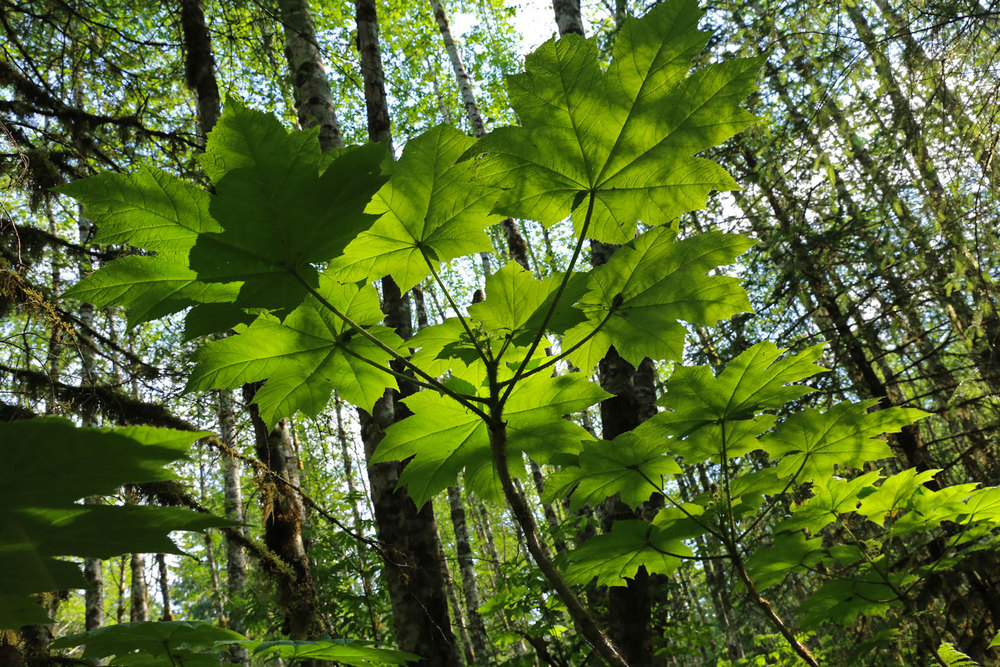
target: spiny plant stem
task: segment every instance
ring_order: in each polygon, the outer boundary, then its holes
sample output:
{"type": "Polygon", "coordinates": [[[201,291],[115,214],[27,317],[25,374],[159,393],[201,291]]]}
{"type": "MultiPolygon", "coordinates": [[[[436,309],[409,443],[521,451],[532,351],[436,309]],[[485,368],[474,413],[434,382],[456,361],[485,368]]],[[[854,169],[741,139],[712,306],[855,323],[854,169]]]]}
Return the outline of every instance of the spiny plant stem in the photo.
{"type": "MultiPolygon", "coordinates": [[[[601,629],[591,614],[586,610],[552,562],[546,547],[541,541],[533,515],[525,500],[516,490],[508,468],[506,426],[502,419],[502,407],[497,399],[491,409],[492,417],[487,423],[493,463],[512,514],[523,532],[528,551],[549,583],[560,597],[581,633],[599,655],[614,667],[629,667],[621,653],[601,629]]],[[[495,381],[495,365],[490,383],[495,397],[499,388],[495,381]]]]}
{"type": "Polygon", "coordinates": [[[581,252],[592,218],[595,202],[595,193],[591,190],[588,200],[588,208],[571,260],[555,293],[551,304],[528,351],[505,390],[500,400],[501,404],[505,403],[517,382],[523,375],[526,367],[544,336],[549,323],[558,305],[560,299],[568,283],[581,252]]]}
{"type": "Polygon", "coordinates": [[[773,609],[769,601],[763,598],[758,591],[747,570],[741,555],[736,550],[736,545],[730,542],[728,546],[734,567],[745,585],[750,596],[757,605],[762,610],[769,621],[779,632],[802,660],[812,667],[820,667],[819,663],[808,648],[804,645],[786,625],[773,609]]]}
{"type": "Polygon", "coordinates": [[[446,285],[440,277],[428,255],[422,246],[420,252],[428,267],[434,280],[441,289],[445,297],[449,303],[472,342],[477,351],[484,362],[489,363],[490,358],[482,348],[477,338],[471,329],[466,319],[462,314],[450,293],[446,285]]]}

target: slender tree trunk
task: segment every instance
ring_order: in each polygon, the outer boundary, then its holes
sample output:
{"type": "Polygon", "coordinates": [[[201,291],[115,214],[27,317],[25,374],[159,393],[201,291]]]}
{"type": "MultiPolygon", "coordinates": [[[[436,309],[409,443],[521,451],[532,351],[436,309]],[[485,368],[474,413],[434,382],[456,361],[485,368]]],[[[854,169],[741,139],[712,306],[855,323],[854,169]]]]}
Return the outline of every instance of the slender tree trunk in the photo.
{"type": "Polygon", "coordinates": [[[162,606],[160,621],[173,621],[174,619],[171,607],[169,576],[165,555],[161,553],[155,555],[157,565],[159,580],[159,584],[162,606]]]}
{"type": "MultiPolygon", "coordinates": [[[[352,457],[348,448],[348,437],[343,418],[343,404],[338,393],[334,393],[337,434],[349,493],[352,499],[351,508],[354,521],[354,531],[359,534],[363,534],[363,520],[358,504],[359,492],[354,481],[353,464],[352,457]]],[[[370,571],[365,565],[364,546],[357,542],[355,546],[357,560],[366,604],[368,612],[373,641],[379,641],[381,634],[381,619],[375,609],[375,592],[370,571]]]]}
{"type": "MultiPolygon", "coordinates": [[[[199,150],[204,150],[207,135],[214,127],[221,113],[221,99],[215,73],[216,69],[212,46],[201,0],[180,0],[182,29],[185,49],[185,69],[187,86],[195,94],[197,105],[199,150]]],[[[235,407],[231,390],[216,391],[216,411],[222,444],[226,449],[221,455],[223,472],[224,506],[226,517],[241,524],[245,522],[239,465],[232,453],[238,449],[235,424],[235,407]]],[[[206,549],[212,573],[212,581],[220,607],[219,611],[220,621],[236,632],[245,633],[242,610],[222,602],[241,599],[247,580],[247,560],[243,545],[226,535],[227,595],[222,594],[210,536],[206,533],[206,549]]],[[[249,655],[247,648],[241,645],[232,645],[229,650],[229,658],[236,664],[249,665],[249,655]]]]}
{"type": "Polygon", "coordinates": [[[282,420],[269,432],[260,417],[256,405],[249,402],[258,386],[245,386],[244,391],[255,432],[258,457],[276,479],[269,477],[264,481],[261,495],[264,524],[264,544],[294,571],[294,579],[278,579],[278,602],[284,618],[282,629],[292,639],[318,639],[329,633],[321,612],[302,536],[302,524],[303,510],[297,492],[288,486],[297,471],[297,465],[286,420],[282,420]]]}
{"type": "MultiPolygon", "coordinates": [[[[218,404],[217,408],[221,441],[226,448],[221,454],[223,474],[224,505],[226,517],[241,524],[245,523],[245,514],[242,496],[240,464],[231,452],[237,451],[238,444],[235,421],[235,408],[232,392],[228,390],[222,390],[217,393],[218,404]]],[[[243,547],[238,541],[226,536],[227,607],[226,614],[229,629],[245,634],[246,630],[243,615],[243,606],[240,601],[247,584],[247,556],[243,547]]],[[[229,650],[231,660],[242,665],[249,665],[249,654],[247,648],[241,645],[232,645],[229,650]]],[[[245,527],[236,529],[245,534],[245,527]]]]}
{"type": "MultiPolygon", "coordinates": [[[[418,509],[405,491],[396,488],[403,464],[392,462],[367,466],[378,535],[386,556],[386,576],[398,642],[401,649],[420,655],[431,665],[447,666],[460,664],[459,654],[449,620],[445,568],[441,555],[440,540],[431,504],[418,509]]],[[[391,132],[378,34],[377,12],[373,0],[356,0],[357,43],[364,83],[369,139],[391,145],[391,132]]],[[[359,410],[366,457],[370,459],[389,425],[407,416],[407,411],[396,399],[413,392],[412,385],[402,381],[400,393],[388,390],[376,404],[371,414],[359,410]]],[[[382,278],[382,304],[386,325],[392,327],[404,340],[410,337],[412,329],[409,301],[390,277],[382,278]]]]}
{"type": "MultiPolygon", "coordinates": [[[[439,0],[431,0],[432,10],[445,46],[461,95],[465,112],[474,136],[480,137],[486,134],[485,125],[470,80],[451,32],[449,23],[443,6],[439,0]]],[[[516,222],[509,217],[501,221],[501,229],[507,243],[509,256],[524,268],[530,270],[528,259],[528,246],[520,231],[516,222]]],[[[488,268],[484,267],[485,273],[489,274],[488,268]]]]}
{"type": "Polygon", "coordinates": [[[466,612],[465,616],[468,620],[468,632],[476,663],[482,665],[492,663],[490,656],[490,648],[484,621],[478,610],[481,605],[475,571],[473,556],[467,527],[465,506],[458,485],[447,488],[452,523],[454,528],[457,555],[461,576],[466,612]]]}
{"type": "Polygon", "coordinates": [[[150,613],[147,582],[145,576],[145,560],[142,554],[132,554],[130,561],[130,574],[131,578],[130,595],[130,605],[129,618],[130,622],[144,622],[149,620],[150,613]]]}
{"type": "Polygon", "coordinates": [[[285,37],[285,53],[293,80],[294,98],[300,127],[304,129],[316,127],[320,128],[319,138],[321,147],[324,151],[343,147],[343,141],[333,102],[329,80],[326,75],[309,7],[307,0],[279,0],[278,4],[285,37]]]}
{"type": "Polygon", "coordinates": [[[199,146],[204,147],[205,137],[217,122],[221,112],[220,95],[215,75],[215,60],[212,52],[211,39],[206,25],[204,12],[201,0],[180,0],[181,22],[185,52],[185,72],[186,84],[195,95],[197,102],[199,146]]]}

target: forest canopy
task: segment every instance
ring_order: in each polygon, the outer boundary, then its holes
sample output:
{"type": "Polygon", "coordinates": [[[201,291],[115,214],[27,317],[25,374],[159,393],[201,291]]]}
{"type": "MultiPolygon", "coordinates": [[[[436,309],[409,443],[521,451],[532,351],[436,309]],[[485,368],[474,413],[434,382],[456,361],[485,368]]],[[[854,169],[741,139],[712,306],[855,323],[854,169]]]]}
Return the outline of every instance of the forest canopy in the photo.
{"type": "Polygon", "coordinates": [[[0,448],[7,462],[0,476],[0,663],[15,665],[483,665],[992,664],[1000,641],[997,550],[1000,510],[997,437],[1000,323],[996,305],[998,86],[994,62],[1000,14],[982,3],[776,5],[676,0],[512,7],[500,2],[208,3],[0,2],[4,206],[0,210],[0,448]],[[545,18],[551,38],[525,48],[518,32],[545,18]]]}

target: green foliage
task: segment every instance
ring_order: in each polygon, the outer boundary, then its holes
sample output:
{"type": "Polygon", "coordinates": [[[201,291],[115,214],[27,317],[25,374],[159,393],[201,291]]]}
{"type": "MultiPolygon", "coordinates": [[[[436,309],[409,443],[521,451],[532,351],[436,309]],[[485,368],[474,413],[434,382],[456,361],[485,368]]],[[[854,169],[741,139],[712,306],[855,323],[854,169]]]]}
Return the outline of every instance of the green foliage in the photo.
{"type": "Polygon", "coordinates": [[[51,645],[53,649],[85,646],[81,658],[90,659],[112,658],[106,663],[114,667],[153,667],[159,665],[181,665],[193,667],[216,667],[219,663],[219,646],[245,640],[244,635],[206,623],[183,621],[160,621],[122,623],[100,628],[83,633],[68,635],[55,640],[51,645]]]}
{"type": "Polygon", "coordinates": [[[525,72],[508,78],[510,102],[523,125],[494,130],[470,152],[485,154],[480,171],[483,178],[502,192],[495,211],[511,216],[535,219],[549,226],[573,213],[577,232],[607,243],[623,243],[631,240],[638,220],[654,225],[665,224],[683,212],[703,207],[709,191],[735,189],[736,183],[719,165],[693,155],[717,144],[749,125],[755,118],[738,105],[753,89],[760,60],[740,59],[705,67],[688,76],[689,64],[705,44],[708,34],[696,29],[701,14],[694,1],[685,0],[658,5],[640,21],[628,21],[621,30],[610,67],[602,72],[595,43],[572,34],[546,43],[525,59],[525,72]],[[590,197],[592,211],[579,207],[590,197]]]}
{"type": "MultiPolygon", "coordinates": [[[[409,141],[398,164],[387,164],[380,146],[353,147],[322,156],[314,132],[287,132],[277,120],[230,100],[200,159],[215,189],[210,195],[157,172],[99,176],[65,188],[107,227],[108,238],[159,254],[119,259],[80,284],[75,295],[98,304],[129,305],[139,321],[197,304],[188,316],[189,333],[234,333],[200,347],[188,390],[228,388],[266,379],[255,398],[268,425],[295,412],[316,416],[335,392],[368,411],[405,367],[422,390],[401,399],[412,415],[388,428],[371,461],[408,461],[398,481],[420,507],[465,473],[469,486],[485,498],[515,500],[508,475],[525,477],[524,456],[557,469],[547,482],[546,500],[596,505],[613,496],[642,513],[561,556],[560,565],[569,583],[623,586],[639,572],[670,575],[686,560],[721,561],[740,576],[733,587],[770,609],[758,592],[780,585],[792,573],[823,572],[816,589],[801,607],[801,626],[885,616],[911,604],[906,588],[927,572],[920,563],[890,560],[893,536],[921,533],[935,539],[946,521],[961,527],[944,542],[951,560],[988,545],[1000,519],[1000,488],[936,487],[935,471],[906,470],[886,478],[870,466],[893,455],[885,434],[900,432],[925,414],[909,407],[876,408],[875,400],[801,409],[795,404],[813,390],[800,382],[823,371],[820,345],[791,354],[766,341],[742,352],[720,370],[683,364],[686,324],[710,324],[751,309],[739,281],[718,272],[754,244],[743,236],[680,231],[677,215],[703,206],[710,191],[737,187],[720,165],[695,155],[727,139],[754,120],[739,104],[752,90],[761,60],[735,58],[689,71],[708,36],[696,28],[700,13],[692,0],[674,0],[623,24],[610,65],[601,67],[595,43],[572,35],[542,45],[509,81],[511,103],[522,125],[497,129],[478,142],[441,125],[409,141]],[[438,274],[443,263],[490,247],[485,230],[500,215],[522,216],[550,226],[570,216],[579,238],[563,276],[540,279],[510,263],[485,281],[485,300],[463,309],[438,274]],[[598,440],[568,417],[610,397],[588,375],[613,348],[626,362],[675,361],[653,417],[611,441],[598,440]],[[384,325],[373,281],[387,275],[405,290],[432,276],[455,315],[404,342],[384,325]],[[623,244],[607,263],[585,272],[577,265],[586,239],[623,244]],[[688,472],[717,470],[716,485],[688,494],[688,472]],[[585,371],[552,375],[562,362],[585,371]]],[[[414,657],[338,642],[269,642],[255,650],[292,659],[333,659],[350,664],[401,664],[414,657]]],[[[162,512],[133,520],[123,507],[87,510],[91,522],[107,511],[131,531],[128,540],[84,547],[75,532],[42,555],[106,553],[148,539],[185,517],[162,512]]],[[[86,507],[29,507],[18,514],[25,525],[71,524],[86,507]]],[[[78,583],[58,561],[46,561],[51,581],[78,583]]],[[[509,603],[500,594],[485,605],[488,612],[509,603]]]]}
{"type": "Polygon", "coordinates": [[[282,641],[263,642],[254,647],[253,654],[267,657],[278,656],[294,664],[308,660],[329,660],[354,667],[362,667],[384,665],[403,665],[420,660],[420,657],[406,652],[378,648],[367,645],[363,642],[339,640],[327,641],[282,641]]]}
{"type": "Polygon", "coordinates": [[[176,478],[165,466],[184,457],[188,444],[208,433],[137,427],[115,429],[79,428],[64,419],[42,418],[10,423],[0,422],[0,435],[7,464],[0,473],[0,501],[5,509],[0,524],[0,628],[15,628],[28,623],[49,623],[47,615],[30,599],[33,594],[86,586],[78,566],[58,557],[67,556],[106,558],[125,553],[181,553],[168,536],[173,530],[197,530],[231,524],[224,519],[179,508],[75,503],[82,498],[116,493],[122,484],[163,481],[176,478]]]}

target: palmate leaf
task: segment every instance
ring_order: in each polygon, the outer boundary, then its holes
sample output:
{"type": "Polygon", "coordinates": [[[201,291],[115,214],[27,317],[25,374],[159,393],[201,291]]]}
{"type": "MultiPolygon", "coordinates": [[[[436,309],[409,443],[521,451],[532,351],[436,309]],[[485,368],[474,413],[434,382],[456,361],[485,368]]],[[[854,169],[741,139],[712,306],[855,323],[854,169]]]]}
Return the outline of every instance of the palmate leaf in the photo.
{"type": "MultiPolygon", "coordinates": [[[[511,337],[515,344],[527,345],[540,328],[561,281],[561,276],[537,279],[515,262],[510,262],[485,280],[485,300],[469,306],[469,316],[485,333],[511,337]]],[[[563,333],[582,319],[582,315],[578,309],[570,307],[582,296],[587,284],[587,274],[574,274],[569,279],[558,304],[546,327],[548,332],[563,333]]]]}
{"type": "Polygon", "coordinates": [[[681,472],[681,468],[671,456],[663,438],[637,429],[621,434],[610,441],[600,440],[584,443],[576,465],[564,467],[546,480],[545,492],[548,503],[563,498],[572,492],[570,509],[578,509],[588,503],[595,506],[612,495],[619,494],[622,501],[634,509],[649,499],[651,495],[664,485],[664,477],[681,472]]]}
{"type": "Polygon", "coordinates": [[[836,477],[818,478],[812,486],[813,496],[793,508],[791,516],[779,523],[775,530],[777,532],[806,530],[815,534],[831,523],[837,520],[839,516],[857,510],[861,492],[874,484],[881,476],[879,471],[873,471],[848,480],[836,477]]]}
{"type": "MultiPolygon", "coordinates": [[[[627,19],[617,38],[613,58],[606,72],[600,68],[595,42],[572,34],[544,44],[526,58],[525,72],[508,78],[509,99],[523,126],[501,128],[488,134],[471,151],[482,156],[479,174],[488,183],[502,190],[495,211],[511,216],[535,219],[547,225],[560,221],[594,195],[593,215],[588,237],[607,242],[621,244],[632,239],[638,219],[652,225],[664,224],[683,212],[703,207],[709,191],[735,189],[737,185],[719,165],[693,155],[727,139],[755,120],[737,105],[753,90],[760,59],[740,59],[709,65],[686,77],[691,61],[707,42],[707,34],[696,29],[701,14],[694,0],[674,0],[651,9],[641,20],[627,19]]],[[[584,216],[573,215],[578,232],[584,216]]]]}
{"type": "Polygon", "coordinates": [[[51,418],[40,418],[27,421],[0,423],[0,436],[7,464],[0,471],[0,500],[5,510],[0,516],[0,597],[3,601],[0,627],[15,627],[38,620],[39,613],[29,594],[82,587],[87,585],[76,565],[62,560],[58,556],[98,557],[105,558],[124,553],[145,552],[180,553],[168,536],[173,530],[194,530],[232,524],[224,519],[176,508],[76,504],[81,497],[114,493],[122,484],[160,481],[175,478],[165,465],[183,457],[190,442],[209,434],[137,426],[114,430],[75,427],[68,421],[51,418]]]}
{"type": "Polygon", "coordinates": [[[219,665],[219,659],[217,645],[242,641],[245,637],[237,632],[202,622],[188,621],[156,621],[121,623],[58,638],[50,646],[57,649],[84,646],[82,658],[99,659],[115,656],[110,664],[134,667],[141,665],[219,665]]]}
{"type": "Polygon", "coordinates": [[[758,588],[762,590],[780,583],[792,572],[803,571],[819,563],[826,554],[821,537],[807,539],[801,531],[778,534],[772,543],[765,548],[759,549],[747,562],[748,573],[758,588]]]}
{"type": "Polygon", "coordinates": [[[222,228],[222,232],[200,234],[190,254],[190,267],[206,282],[243,282],[236,302],[240,307],[290,309],[302,301],[307,291],[296,276],[315,287],[317,283],[315,264],[327,263],[339,255],[352,239],[372,225],[375,217],[363,212],[371,197],[385,181],[380,166],[385,156],[385,146],[377,144],[342,149],[324,170],[316,130],[288,133],[275,117],[249,109],[229,98],[226,111],[208,137],[207,147],[201,162],[215,185],[216,196],[212,197],[209,210],[222,228]]]}
{"type": "Polygon", "coordinates": [[[701,324],[714,324],[717,320],[752,310],[746,294],[736,278],[707,275],[709,271],[732,261],[755,243],[745,237],[710,232],[677,242],[673,230],[658,228],[645,233],[617,251],[607,263],[592,270],[585,292],[576,305],[588,320],[568,330],[563,342],[564,349],[580,346],[569,356],[573,363],[584,369],[594,368],[612,345],[624,359],[637,367],[644,357],[679,361],[682,357],[686,329],[678,320],[701,324]],[[604,319],[608,319],[596,334],[587,339],[604,319]]]}
{"type": "Polygon", "coordinates": [[[889,457],[892,453],[886,442],[880,438],[883,434],[895,432],[928,414],[912,408],[893,407],[869,413],[878,400],[871,399],[857,403],[841,402],[825,412],[810,408],[792,415],[778,426],[774,431],[761,438],[760,444],[772,459],[780,459],[777,467],[779,475],[786,479],[794,478],[798,483],[806,483],[831,474],[837,469],[858,469],[866,463],[889,457]]]}
{"type": "Polygon", "coordinates": [[[687,465],[704,461],[721,462],[725,453],[726,459],[741,456],[759,447],[758,438],[774,425],[775,418],[759,412],[780,407],[789,401],[812,391],[808,386],[791,384],[825,370],[815,362],[822,352],[822,345],[809,348],[796,355],[781,356],[784,351],[768,341],[752,347],[738,356],[716,376],[708,366],[675,367],[666,385],[666,391],[657,403],[668,408],[640,425],[634,432],[644,439],[661,443],[663,451],[683,458],[687,465]]]}
{"type": "Polygon", "coordinates": [[[202,283],[198,281],[195,272],[188,268],[186,257],[164,254],[152,256],[132,256],[116,259],[81,280],[66,292],[68,297],[89,303],[98,309],[117,304],[127,309],[127,325],[131,327],[180,311],[194,304],[232,301],[238,293],[238,285],[202,283]]]}
{"type": "Polygon", "coordinates": [[[610,532],[589,539],[584,544],[561,556],[559,560],[568,582],[586,585],[596,578],[597,586],[627,586],[625,579],[634,577],[640,566],[644,567],[649,574],[670,574],[678,568],[683,558],[690,558],[694,554],[684,540],[702,532],[697,526],[675,508],[662,510],[653,522],[635,520],[615,521],[610,532]]]}
{"type": "Polygon", "coordinates": [[[461,256],[493,248],[484,229],[501,218],[489,215],[496,193],[482,185],[471,183],[474,164],[454,162],[476,141],[454,128],[440,125],[408,141],[387,185],[378,190],[365,212],[380,216],[371,229],[360,234],[347,246],[343,256],[331,265],[331,275],[342,281],[373,280],[390,274],[404,293],[431,273],[428,262],[436,268],[442,263],[461,256]]]}
{"type": "Polygon", "coordinates": [[[346,640],[302,641],[281,640],[264,642],[257,645],[253,652],[253,655],[278,656],[295,664],[301,660],[328,660],[355,667],[363,667],[385,665],[402,665],[421,660],[420,656],[401,651],[374,647],[361,642],[346,640]]]}
{"type": "MultiPolygon", "coordinates": [[[[334,388],[348,401],[369,410],[387,387],[397,387],[394,376],[362,360],[366,359],[385,367],[392,356],[361,334],[354,331],[312,296],[281,321],[270,315],[262,316],[236,335],[206,344],[195,354],[196,366],[188,381],[188,390],[205,390],[215,388],[234,388],[249,382],[268,380],[253,399],[259,405],[261,418],[270,426],[282,418],[300,411],[314,417],[326,405],[334,388]]],[[[393,350],[401,348],[404,342],[389,328],[374,325],[384,317],[379,307],[378,295],[372,285],[341,284],[323,277],[318,294],[393,350]]]]}
{"type": "Polygon", "coordinates": [[[237,291],[231,286],[199,284],[196,274],[188,268],[187,256],[200,233],[217,232],[222,229],[209,214],[209,194],[202,189],[164,172],[144,167],[131,174],[106,172],[62,186],[59,191],[75,198],[83,205],[85,214],[94,220],[98,227],[97,242],[135,246],[157,254],[130,256],[114,260],[67,290],[66,296],[88,302],[100,308],[115,304],[128,309],[128,325],[132,326],[182,310],[199,301],[222,301],[231,299],[237,291]]]}
{"type": "MultiPolygon", "coordinates": [[[[402,472],[399,482],[419,506],[454,482],[463,469],[467,469],[467,479],[478,492],[492,498],[498,494],[487,430],[485,422],[452,399],[426,390],[402,400],[414,414],[390,426],[372,458],[373,463],[413,458],[402,472]]],[[[578,452],[583,441],[594,439],[584,428],[560,417],[586,408],[608,397],[600,387],[575,373],[552,378],[540,372],[518,383],[508,399],[505,409],[507,428],[509,462],[514,475],[523,474],[522,452],[543,464],[557,454],[578,452]]]]}
{"type": "Polygon", "coordinates": [[[99,230],[93,241],[104,244],[129,245],[162,254],[185,257],[201,233],[218,232],[222,229],[209,213],[209,194],[203,189],[165,172],[147,167],[143,167],[130,174],[105,172],[61,186],[57,192],[71,196],[83,205],[85,214],[94,221],[99,230]]]}

